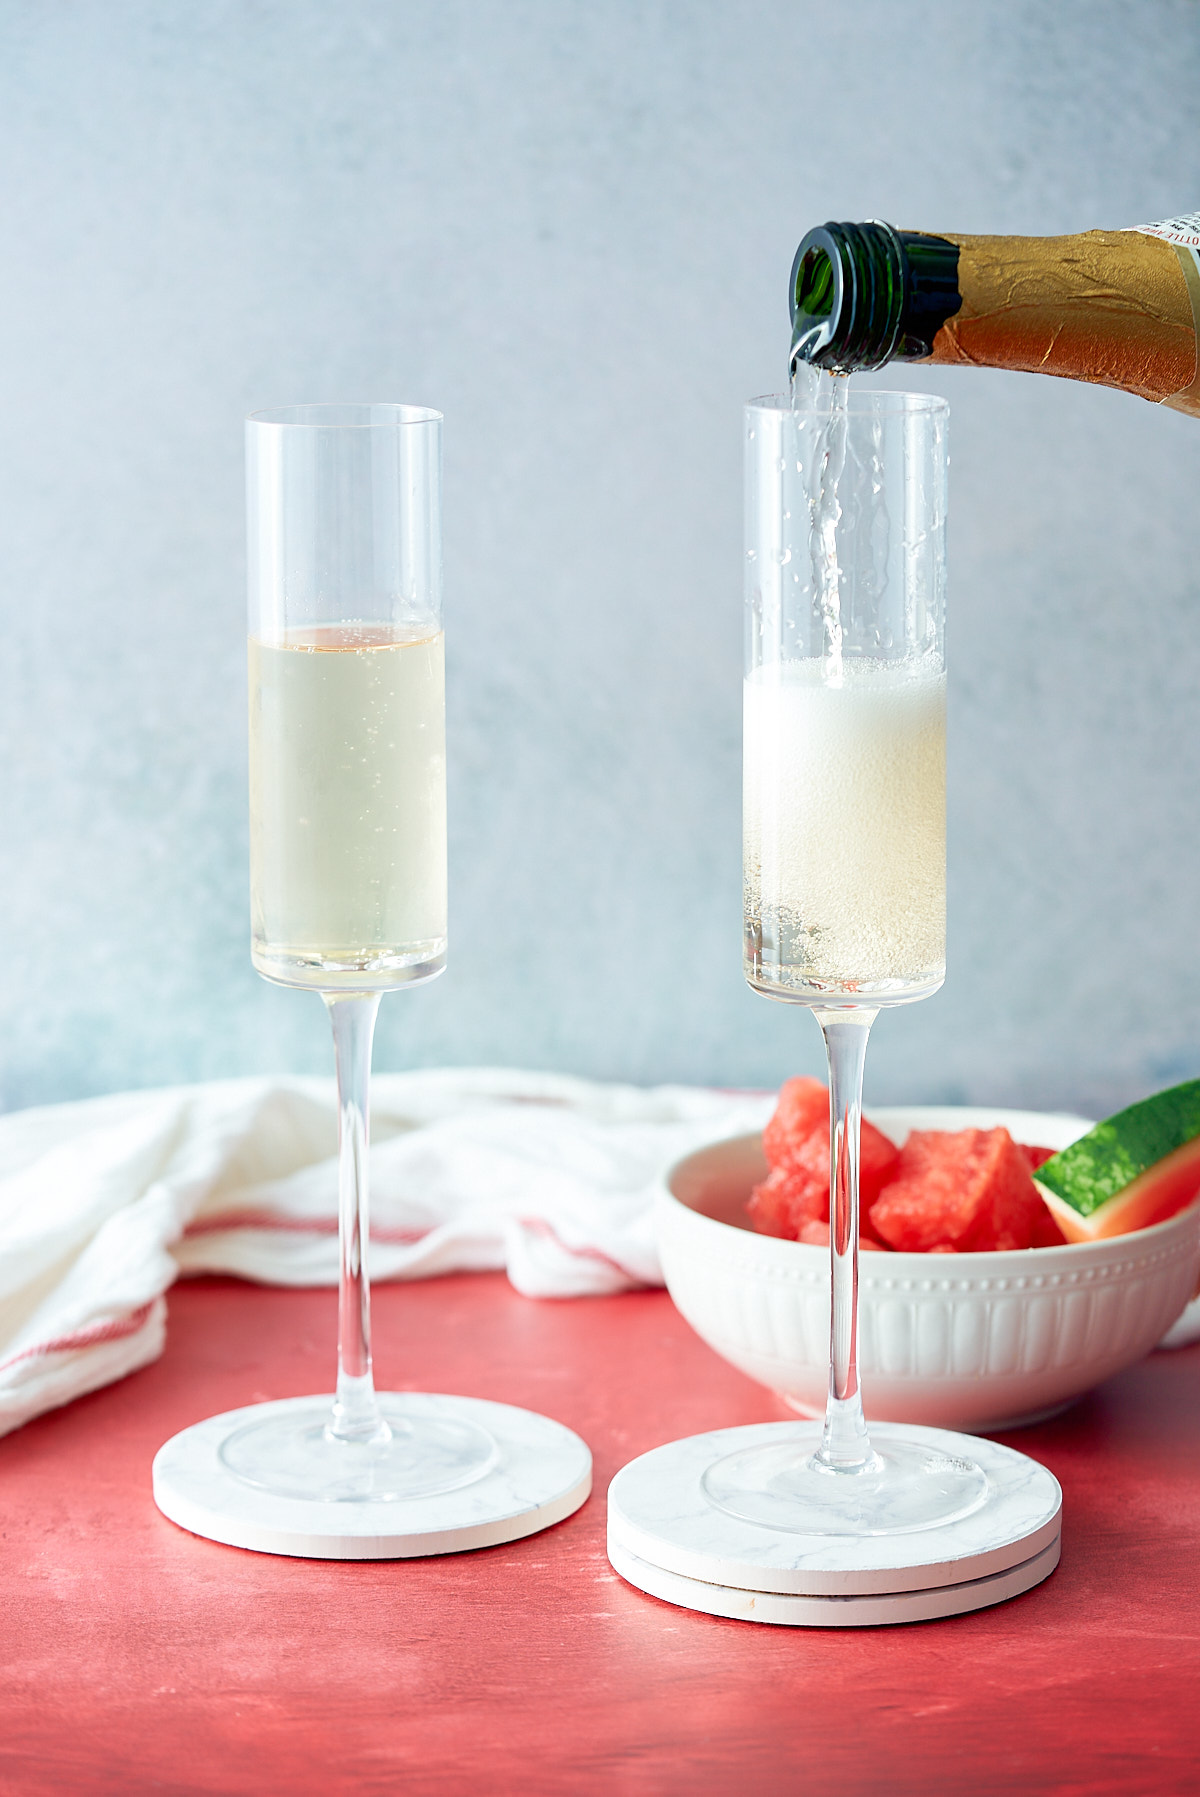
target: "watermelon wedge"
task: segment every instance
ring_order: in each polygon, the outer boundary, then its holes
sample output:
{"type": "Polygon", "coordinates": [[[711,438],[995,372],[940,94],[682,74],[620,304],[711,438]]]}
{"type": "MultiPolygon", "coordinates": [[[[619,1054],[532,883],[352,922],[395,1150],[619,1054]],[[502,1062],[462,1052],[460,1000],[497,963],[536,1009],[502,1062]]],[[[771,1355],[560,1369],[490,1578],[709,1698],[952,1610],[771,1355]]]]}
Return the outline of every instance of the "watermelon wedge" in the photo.
{"type": "Polygon", "coordinates": [[[1165,1090],[1114,1115],[1036,1169],[1032,1177],[1068,1241],[1090,1241],[1126,1233],[1166,1220],[1200,1196],[1200,1082],[1199,1078],[1165,1090]]]}

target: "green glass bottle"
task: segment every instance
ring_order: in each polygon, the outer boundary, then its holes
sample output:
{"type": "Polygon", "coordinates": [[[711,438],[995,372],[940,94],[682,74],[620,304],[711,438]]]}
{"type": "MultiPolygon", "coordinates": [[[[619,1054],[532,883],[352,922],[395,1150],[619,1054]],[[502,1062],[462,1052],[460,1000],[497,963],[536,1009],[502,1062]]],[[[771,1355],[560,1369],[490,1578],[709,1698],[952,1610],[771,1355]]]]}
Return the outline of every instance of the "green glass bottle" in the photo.
{"type": "Polygon", "coordinates": [[[802,360],[837,374],[877,369],[894,360],[968,364],[1040,372],[1109,385],[1200,416],[1200,213],[1130,230],[1090,232],[1066,237],[973,237],[900,231],[881,221],[828,223],[808,232],[798,248],[791,275],[792,365],[802,360]]]}

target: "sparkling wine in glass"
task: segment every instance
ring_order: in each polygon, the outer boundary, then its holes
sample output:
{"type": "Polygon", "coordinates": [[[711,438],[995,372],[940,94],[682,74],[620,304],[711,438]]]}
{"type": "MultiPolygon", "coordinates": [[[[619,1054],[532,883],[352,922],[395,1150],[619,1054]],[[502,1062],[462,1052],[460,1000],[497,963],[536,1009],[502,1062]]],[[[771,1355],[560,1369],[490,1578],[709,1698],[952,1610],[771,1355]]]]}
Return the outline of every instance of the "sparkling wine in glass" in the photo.
{"type": "Polygon", "coordinates": [[[823,375],[810,392],[761,399],[747,408],[747,627],[744,734],[744,896],[746,977],[754,991],[813,1011],[823,1033],[829,1064],[831,1124],[831,1368],[826,1418],[780,1444],[743,1450],[715,1463],[703,1480],[710,1502],[740,1519],[810,1535],[884,1535],[932,1527],[970,1515],[987,1500],[987,1480],[975,1462],[886,1431],[874,1447],[865,1423],[857,1370],[859,1147],[863,1069],[868,1033],[881,1008],[912,1003],[938,990],[945,971],[945,580],[946,402],[925,395],[865,391],[823,375]]]}

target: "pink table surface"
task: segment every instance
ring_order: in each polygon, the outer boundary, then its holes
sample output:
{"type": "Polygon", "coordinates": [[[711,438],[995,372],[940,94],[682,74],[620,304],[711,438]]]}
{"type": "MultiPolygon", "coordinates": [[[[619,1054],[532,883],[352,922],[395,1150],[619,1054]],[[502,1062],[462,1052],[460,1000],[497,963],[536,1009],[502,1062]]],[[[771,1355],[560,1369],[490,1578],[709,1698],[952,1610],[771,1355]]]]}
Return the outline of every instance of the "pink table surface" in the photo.
{"type": "Polygon", "coordinates": [[[381,1385],[468,1393],[540,1409],[580,1431],[596,1455],[596,1494],[576,1517],[519,1544],[434,1560],[356,1564],[309,1562],[235,1551],[189,1536],[159,1515],[150,1496],[150,1460],[164,1438],[200,1417],[262,1398],[323,1390],[330,1381],[336,1296],[204,1279],[171,1292],[168,1349],[159,1364],[0,1440],[0,1791],[16,1793],[495,1793],[925,1793],[1170,1793],[1200,1790],[1200,1348],[1153,1356],[1048,1424],[1006,1438],[1049,1465],[1065,1488],[1063,1563],[1046,1584],[1011,1603],[970,1616],[903,1628],[808,1632],[721,1620],[674,1608],[631,1589],[612,1573],[604,1553],[604,1489],[622,1463],[659,1442],[706,1429],[782,1417],[777,1401],[704,1348],[660,1291],[565,1303],[526,1301],[490,1274],[376,1288],[376,1362],[381,1385]]]}

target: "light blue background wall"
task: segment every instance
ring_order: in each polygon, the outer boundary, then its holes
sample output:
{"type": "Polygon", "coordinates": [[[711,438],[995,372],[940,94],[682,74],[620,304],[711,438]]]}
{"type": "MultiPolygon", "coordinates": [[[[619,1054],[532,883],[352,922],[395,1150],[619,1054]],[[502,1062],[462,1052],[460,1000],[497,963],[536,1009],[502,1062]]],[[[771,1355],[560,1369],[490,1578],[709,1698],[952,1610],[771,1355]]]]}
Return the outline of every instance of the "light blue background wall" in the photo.
{"type": "MultiPolygon", "coordinates": [[[[246,961],[241,414],[298,398],[387,397],[434,403],[446,411],[446,545],[451,663],[453,954],[447,978],[383,1007],[378,1064],[506,1062],[618,1077],[766,1084],[821,1063],[812,1020],[749,996],[739,975],[740,402],[781,383],[789,260],[803,229],[830,216],[957,230],[1046,232],[1135,223],[1200,204],[1200,9],[1194,0],[739,0],[337,0],[0,0],[0,1098],[10,1106],[133,1085],[330,1064],[318,1001],[265,987],[246,961]]],[[[943,995],[880,1021],[868,1095],[1104,1108],[1200,1068],[1200,424],[1119,395],[1034,378],[956,371],[917,377],[952,400],[951,974],[943,995]]]]}

